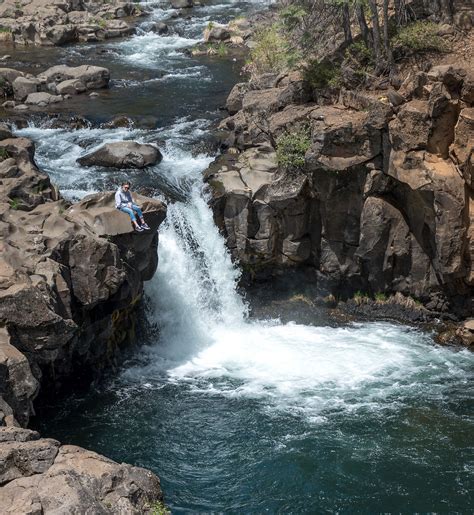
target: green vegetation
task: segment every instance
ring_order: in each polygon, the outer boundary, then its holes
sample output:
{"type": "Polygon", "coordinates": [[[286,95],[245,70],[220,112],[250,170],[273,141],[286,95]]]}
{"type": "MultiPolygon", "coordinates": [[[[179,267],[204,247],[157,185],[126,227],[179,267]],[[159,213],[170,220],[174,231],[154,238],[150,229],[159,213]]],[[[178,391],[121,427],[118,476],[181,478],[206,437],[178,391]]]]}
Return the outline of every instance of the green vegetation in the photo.
{"type": "Polygon", "coordinates": [[[207,43],[207,54],[210,55],[216,55],[220,57],[224,57],[227,56],[229,51],[228,48],[224,42],[222,42],[218,44],[214,43],[207,43]]]}
{"type": "Polygon", "coordinates": [[[284,27],[287,31],[291,32],[296,29],[304,18],[308,14],[306,10],[303,6],[292,4],[280,10],[279,13],[280,18],[284,27]]]}
{"type": "Polygon", "coordinates": [[[148,508],[150,515],[171,515],[170,511],[163,502],[159,501],[155,501],[155,502],[149,504],[148,508]]]}
{"type": "Polygon", "coordinates": [[[0,27],[0,33],[11,33],[11,28],[7,27],[0,27]]]}
{"type": "Polygon", "coordinates": [[[210,31],[213,29],[214,25],[215,24],[211,21],[209,22],[208,22],[207,26],[207,30],[210,31]]]}
{"type": "Polygon", "coordinates": [[[281,30],[279,24],[274,24],[269,27],[263,29],[257,32],[255,38],[256,47],[251,51],[250,66],[258,73],[281,72],[290,68],[296,63],[300,56],[296,50],[291,48],[285,36],[281,30]]]}
{"type": "Polygon", "coordinates": [[[375,300],[378,302],[386,302],[387,300],[387,295],[383,293],[380,292],[375,294],[375,300]]]}
{"type": "Polygon", "coordinates": [[[393,47],[399,48],[405,51],[423,52],[430,51],[435,51],[440,52],[448,50],[446,43],[438,34],[438,25],[430,21],[417,21],[399,29],[401,30],[392,39],[393,47]]]}
{"type": "Polygon", "coordinates": [[[300,169],[304,167],[305,163],[305,155],[311,144],[311,136],[309,127],[305,126],[293,132],[288,132],[280,136],[276,141],[276,146],[278,165],[286,169],[300,169]]]}
{"type": "Polygon", "coordinates": [[[10,200],[10,207],[14,210],[18,210],[20,207],[21,201],[22,200],[18,198],[14,198],[10,200]]]}
{"type": "Polygon", "coordinates": [[[372,49],[367,47],[362,41],[358,41],[351,44],[346,50],[345,57],[364,67],[369,66],[373,67],[375,62],[375,57],[374,53],[372,49]]]}
{"type": "Polygon", "coordinates": [[[311,60],[308,65],[304,68],[303,73],[304,77],[311,85],[314,89],[320,89],[328,87],[335,88],[340,87],[342,81],[340,68],[337,64],[325,61],[321,62],[317,60],[311,60]]]}
{"type": "Polygon", "coordinates": [[[220,57],[225,57],[228,53],[228,49],[225,43],[221,42],[217,47],[216,52],[217,50],[217,55],[220,57]]]}
{"type": "MultiPolygon", "coordinates": [[[[2,161],[7,159],[10,158],[10,155],[8,151],[5,147],[0,147],[0,160],[2,160],[2,161]]],[[[0,86],[1,88],[1,84],[0,86]]]]}
{"type": "Polygon", "coordinates": [[[359,305],[364,304],[368,302],[370,298],[368,294],[363,292],[359,290],[360,291],[356,291],[353,297],[353,299],[357,305],[359,305]]]}

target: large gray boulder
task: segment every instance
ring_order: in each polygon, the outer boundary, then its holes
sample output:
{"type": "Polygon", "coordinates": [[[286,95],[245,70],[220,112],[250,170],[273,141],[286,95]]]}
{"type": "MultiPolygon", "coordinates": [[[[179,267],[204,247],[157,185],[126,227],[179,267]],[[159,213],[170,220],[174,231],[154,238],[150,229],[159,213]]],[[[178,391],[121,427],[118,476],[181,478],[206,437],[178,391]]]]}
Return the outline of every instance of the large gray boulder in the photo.
{"type": "Polygon", "coordinates": [[[119,168],[142,168],[156,164],[160,162],[162,158],[161,152],[154,146],[150,144],[142,144],[132,141],[120,141],[106,144],[93,152],[82,157],[76,161],[83,166],[99,166],[119,168]]]}
{"type": "Polygon", "coordinates": [[[18,76],[13,82],[12,86],[15,100],[22,102],[27,98],[29,94],[38,92],[40,83],[37,79],[32,79],[20,76],[18,76]]]}
{"type": "Polygon", "coordinates": [[[57,94],[64,95],[68,94],[70,95],[74,95],[85,92],[87,89],[85,85],[81,80],[77,79],[68,79],[57,84],[56,88],[57,94]]]}
{"type": "Polygon", "coordinates": [[[63,97],[60,95],[53,95],[49,93],[45,92],[37,92],[31,93],[27,96],[25,103],[29,105],[45,106],[51,104],[57,103],[62,101],[63,97]]]}
{"type": "Polygon", "coordinates": [[[50,68],[41,74],[39,78],[48,82],[62,83],[64,81],[74,79],[81,81],[88,90],[104,88],[107,87],[110,80],[110,73],[108,69],[103,67],[86,65],[75,67],[70,67],[66,65],[58,65],[50,68]]]}

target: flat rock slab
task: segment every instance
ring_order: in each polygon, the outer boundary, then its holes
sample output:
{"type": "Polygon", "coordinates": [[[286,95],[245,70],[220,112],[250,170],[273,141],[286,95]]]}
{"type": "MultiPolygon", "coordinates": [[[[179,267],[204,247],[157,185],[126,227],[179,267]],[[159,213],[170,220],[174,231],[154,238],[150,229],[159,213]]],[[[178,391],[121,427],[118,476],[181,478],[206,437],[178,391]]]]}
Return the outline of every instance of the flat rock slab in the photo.
{"type": "Polygon", "coordinates": [[[76,161],[83,166],[99,166],[119,168],[144,168],[159,163],[162,159],[162,155],[158,148],[150,144],[142,144],[132,141],[122,141],[105,144],[95,151],[80,158],[76,161]]]}

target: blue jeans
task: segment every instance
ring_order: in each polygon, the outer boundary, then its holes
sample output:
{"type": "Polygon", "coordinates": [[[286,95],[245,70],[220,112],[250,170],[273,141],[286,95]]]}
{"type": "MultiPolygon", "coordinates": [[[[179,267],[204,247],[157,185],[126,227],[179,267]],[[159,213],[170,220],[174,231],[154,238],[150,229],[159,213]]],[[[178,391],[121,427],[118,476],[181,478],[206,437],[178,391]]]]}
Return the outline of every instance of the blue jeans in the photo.
{"type": "Polygon", "coordinates": [[[144,216],[143,215],[142,211],[138,205],[134,204],[132,204],[132,208],[126,207],[119,207],[120,211],[127,213],[130,217],[132,221],[132,222],[136,222],[136,217],[134,212],[135,210],[137,214],[140,219],[144,216]]]}

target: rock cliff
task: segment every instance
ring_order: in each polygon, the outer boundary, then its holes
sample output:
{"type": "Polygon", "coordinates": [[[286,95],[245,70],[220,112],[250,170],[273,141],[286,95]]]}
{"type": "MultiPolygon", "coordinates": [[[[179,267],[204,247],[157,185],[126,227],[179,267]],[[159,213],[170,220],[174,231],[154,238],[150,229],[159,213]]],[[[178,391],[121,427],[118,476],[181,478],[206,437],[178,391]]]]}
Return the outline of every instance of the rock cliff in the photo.
{"type": "Polygon", "coordinates": [[[310,271],[322,294],[345,298],[360,290],[370,295],[396,292],[419,299],[433,312],[454,312],[460,316],[470,316],[474,289],[474,221],[473,158],[474,82],[473,71],[446,65],[411,74],[397,91],[392,90],[376,95],[366,92],[342,91],[337,103],[316,95],[298,72],[277,76],[270,74],[253,81],[236,85],[228,97],[227,106],[230,115],[220,126],[228,151],[211,165],[205,176],[213,194],[212,203],[216,222],[225,236],[233,255],[254,278],[302,266],[310,271]],[[291,167],[279,165],[277,152],[280,135],[307,134],[301,166],[291,167]]]}
{"type": "Polygon", "coordinates": [[[14,138],[5,125],[0,130],[0,424],[0,491],[1,513],[148,513],[162,501],[159,479],[149,471],[113,461],[75,446],[62,446],[55,440],[40,438],[37,433],[24,429],[34,411],[33,402],[39,392],[52,392],[66,383],[88,380],[113,360],[121,345],[129,340],[134,330],[134,309],[142,294],[143,282],[152,278],[157,266],[158,227],[165,217],[167,208],[159,201],[137,195],[151,232],[133,233],[128,215],[115,210],[113,192],[92,195],[73,205],[68,204],[34,162],[34,144],[26,138],[14,138]]]}
{"type": "Polygon", "coordinates": [[[114,209],[113,193],[92,195],[71,206],[64,201],[49,180],[34,164],[34,146],[28,139],[11,137],[5,127],[0,146],[0,229],[1,233],[0,274],[0,323],[3,328],[0,336],[2,386],[0,402],[4,408],[0,420],[26,425],[33,410],[32,403],[40,387],[55,388],[73,376],[75,381],[85,370],[92,371],[105,366],[133,330],[133,308],[141,296],[144,281],[153,277],[157,264],[158,227],[165,217],[166,210],[162,202],[138,196],[152,231],[145,234],[136,234],[132,230],[128,216],[114,209]]]}

